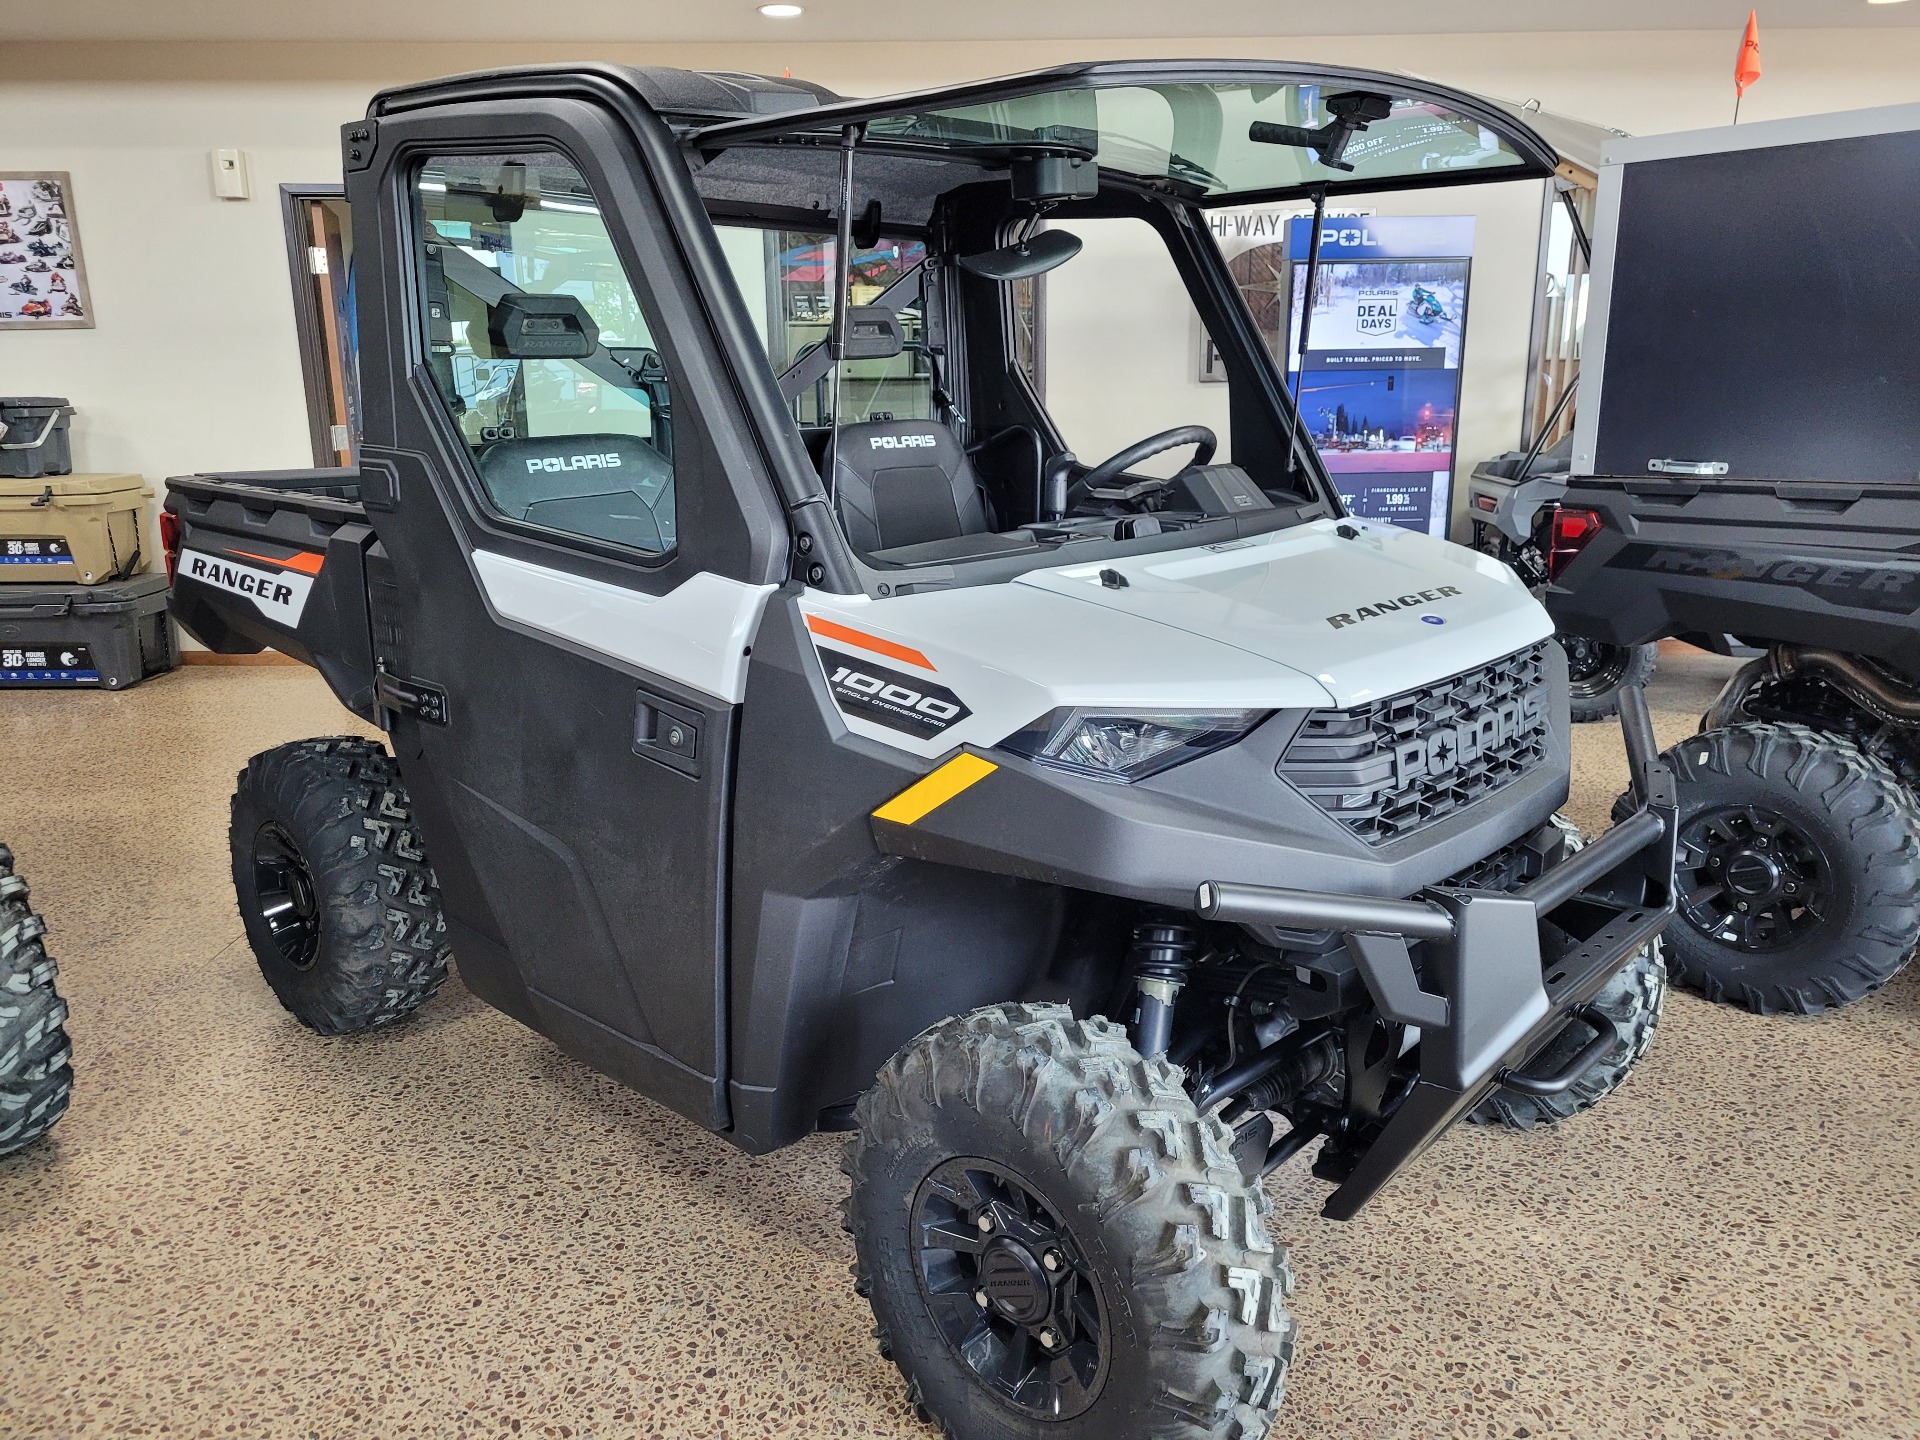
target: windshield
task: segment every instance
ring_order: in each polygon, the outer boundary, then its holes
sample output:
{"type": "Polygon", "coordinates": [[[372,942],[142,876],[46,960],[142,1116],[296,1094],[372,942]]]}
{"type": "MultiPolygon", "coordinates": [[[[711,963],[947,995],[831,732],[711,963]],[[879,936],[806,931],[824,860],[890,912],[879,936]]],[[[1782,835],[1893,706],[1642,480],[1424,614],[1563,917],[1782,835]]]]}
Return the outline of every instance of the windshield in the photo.
{"type": "Polygon", "coordinates": [[[1396,97],[1386,118],[1371,121],[1347,141],[1339,169],[1322,163],[1320,149],[1280,138],[1292,130],[1320,131],[1334,119],[1328,100],[1360,91],[1320,85],[1211,83],[1056,90],[997,101],[876,118],[869,125],[868,140],[996,149],[1014,146],[1053,145],[1094,156],[1102,169],[1143,179],[1172,179],[1209,198],[1293,189],[1333,180],[1348,188],[1425,174],[1520,167],[1527,161],[1492,130],[1433,101],[1396,97]],[[1277,136],[1265,142],[1250,138],[1254,132],[1277,136]]]}
{"type": "MultiPolygon", "coordinates": [[[[1197,211],[1258,197],[1432,186],[1545,174],[1541,146],[1493,105],[1397,76],[1251,65],[1182,72],[1171,61],[1152,70],[1045,72],[948,90],[719,123],[682,136],[727,261],[825,495],[876,596],[932,585],[981,583],[1041,564],[1234,541],[1338,511],[1339,499],[1292,404],[1274,349],[1297,302],[1276,273],[1253,321],[1197,211]],[[832,329],[844,269],[847,330],[832,329]],[[844,224],[855,240],[844,267],[834,240],[844,224]]],[[[1331,405],[1340,434],[1406,429],[1369,406],[1357,421],[1331,405]]]]}

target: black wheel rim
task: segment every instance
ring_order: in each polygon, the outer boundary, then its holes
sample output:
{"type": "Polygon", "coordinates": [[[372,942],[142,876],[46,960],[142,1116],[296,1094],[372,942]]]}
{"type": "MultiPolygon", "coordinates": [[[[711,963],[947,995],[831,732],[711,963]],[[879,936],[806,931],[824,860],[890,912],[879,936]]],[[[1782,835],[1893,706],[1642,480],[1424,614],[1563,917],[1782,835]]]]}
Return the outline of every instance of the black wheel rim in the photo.
{"type": "Polygon", "coordinates": [[[1808,835],[1776,812],[1755,805],[1718,808],[1692,817],[1681,828],[1677,870],[1681,913],[1690,925],[1717,943],[1755,954],[1782,949],[1797,942],[1825,921],[1831,873],[1824,853],[1808,835]]]}
{"type": "Polygon", "coordinates": [[[1595,698],[1619,686],[1624,679],[1631,661],[1632,652],[1628,648],[1579,637],[1562,637],[1562,645],[1568,658],[1569,690],[1577,698],[1595,698]]]}
{"type": "Polygon", "coordinates": [[[316,887],[310,870],[290,836],[277,824],[266,824],[256,834],[253,844],[255,894],[262,918],[282,959],[297,970],[308,970],[318,956],[322,922],[316,887]]]}
{"type": "Polygon", "coordinates": [[[936,1326],[955,1355],[998,1400],[1026,1416],[1064,1421],[1084,1412],[1098,1396],[1108,1369],[1106,1310],[1100,1288],[1078,1245],[1053,1209],[1005,1167],[977,1158],[956,1158],[935,1169],[921,1185],[913,1203],[910,1232],[919,1284],[936,1326]]]}

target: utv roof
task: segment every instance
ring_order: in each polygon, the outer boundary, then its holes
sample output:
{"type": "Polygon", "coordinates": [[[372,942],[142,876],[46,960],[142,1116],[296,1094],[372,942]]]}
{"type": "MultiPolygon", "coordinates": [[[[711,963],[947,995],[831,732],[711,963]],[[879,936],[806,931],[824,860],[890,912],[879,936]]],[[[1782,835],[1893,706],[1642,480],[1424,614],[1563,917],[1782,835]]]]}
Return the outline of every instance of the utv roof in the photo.
{"type": "MultiPolygon", "coordinates": [[[[707,160],[746,148],[837,149],[850,126],[862,153],[1004,167],[1013,156],[1038,150],[1094,158],[1105,178],[1213,205],[1288,198],[1325,189],[1328,195],[1550,176],[1566,158],[1529,122],[1554,118],[1410,76],[1325,65],[1229,60],[1160,60],[1082,63],[872,99],[846,100],[807,82],[746,75],[595,65],[548,66],[474,74],[383,91],[368,110],[376,116],[438,103],[585,89],[635,98],[673,125],[687,148],[707,160]],[[1347,137],[1344,159],[1324,164],[1311,132],[1325,143],[1340,100],[1383,98],[1390,106],[1347,137]]],[[[1593,128],[1566,121],[1583,151],[1593,128]]]]}
{"type": "Polygon", "coordinates": [[[393,87],[377,92],[369,104],[368,116],[373,117],[468,99],[547,94],[582,85],[627,93],[678,126],[724,120],[775,115],[837,102],[842,98],[826,88],[805,81],[732,72],[705,72],[666,67],[635,67],[588,63],[566,63],[470,72],[393,87]]]}

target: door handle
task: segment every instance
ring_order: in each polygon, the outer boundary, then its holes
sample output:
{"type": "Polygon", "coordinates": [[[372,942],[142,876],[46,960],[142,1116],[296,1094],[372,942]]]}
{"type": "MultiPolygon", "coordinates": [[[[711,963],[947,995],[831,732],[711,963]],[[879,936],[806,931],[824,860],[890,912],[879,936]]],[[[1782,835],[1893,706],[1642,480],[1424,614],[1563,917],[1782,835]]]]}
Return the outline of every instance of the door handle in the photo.
{"type": "Polygon", "coordinates": [[[633,745],[633,753],[694,778],[701,776],[704,758],[704,718],[699,711],[642,689],[637,691],[633,745]]]}

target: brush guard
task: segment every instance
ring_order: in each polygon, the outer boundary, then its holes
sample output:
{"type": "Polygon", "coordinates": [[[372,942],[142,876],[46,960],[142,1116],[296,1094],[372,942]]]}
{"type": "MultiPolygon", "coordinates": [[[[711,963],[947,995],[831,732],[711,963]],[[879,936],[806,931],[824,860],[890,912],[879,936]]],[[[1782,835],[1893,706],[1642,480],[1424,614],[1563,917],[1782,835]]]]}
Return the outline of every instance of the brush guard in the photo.
{"type": "Polygon", "coordinates": [[[1419,1073],[1401,1086],[1322,1210],[1328,1218],[1347,1220],[1464,1113],[1502,1083],[1533,1094],[1560,1093],[1619,1042],[1617,1030],[1590,1002],[1630,958],[1662,930],[1672,915],[1677,816],[1673,779],[1657,753],[1644,692],[1636,686],[1622,691],[1620,716],[1638,808],[1608,832],[1515,892],[1433,887],[1414,899],[1392,900],[1209,881],[1198,888],[1194,909],[1205,919],[1341,934],[1381,1018],[1420,1029],[1419,1073]],[[1596,1038],[1554,1076],[1533,1078],[1515,1073],[1575,1021],[1596,1029],[1596,1038]],[[1539,928],[1559,911],[1569,918],[1561,927],[1584,938],[1573,951],[1544,964],[1539,928]]]}

